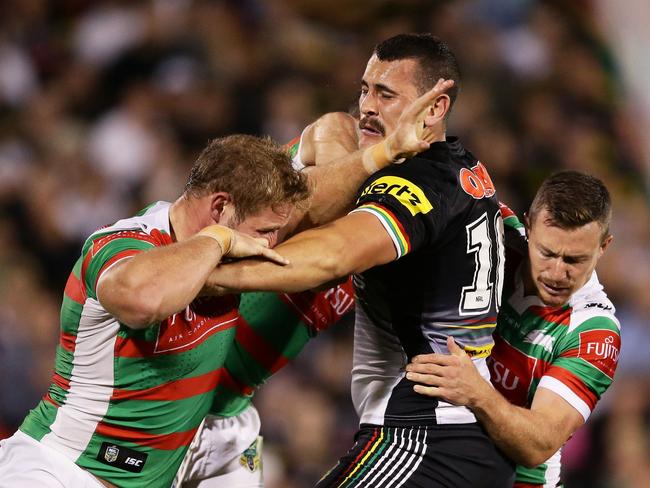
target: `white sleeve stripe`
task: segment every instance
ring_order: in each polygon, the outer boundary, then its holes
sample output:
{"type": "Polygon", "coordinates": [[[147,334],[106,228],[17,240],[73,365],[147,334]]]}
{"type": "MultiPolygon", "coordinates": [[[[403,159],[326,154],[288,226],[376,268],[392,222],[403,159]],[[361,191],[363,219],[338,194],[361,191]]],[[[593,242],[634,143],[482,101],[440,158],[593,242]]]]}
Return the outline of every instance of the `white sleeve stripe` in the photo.
{"type": "Polygon", "coordinates": [[[557,394],[565,400],[582,415],[585,421],[589,418],[591,411],[590,407],[577,395],[567,386],[556,378],[549,376],[543,376],[538,385],[538,388],[545,388],[557,394]]]}
{"type": "Polygon", "coordinates": [[[382,215],[378,212],[368,207],[360,207],[353,210],[349,213],[362,212],[366,212],[371,214],[375,216],[380,222],[388,234],[392,241],[395,248],[397,254],[396,259],[399,259],[402,255],[401,249],[399,243],[398,237],[394,233],[390,226],[384,219],[382,215]]]}

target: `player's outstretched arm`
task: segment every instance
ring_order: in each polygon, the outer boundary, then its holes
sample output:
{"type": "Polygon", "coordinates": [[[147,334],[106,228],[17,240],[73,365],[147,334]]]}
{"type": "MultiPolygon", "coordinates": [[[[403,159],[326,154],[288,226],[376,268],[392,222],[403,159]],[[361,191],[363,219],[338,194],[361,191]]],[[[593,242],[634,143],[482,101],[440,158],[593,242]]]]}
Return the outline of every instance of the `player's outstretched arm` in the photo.
{"type": "Polygon", "coordinates": [[[261,291],[294,292],[316,288],[321,285],[346,276],[351,273],[363,271],[371,267],[389,262],[395,259],[397,255],[393,242],[377,218],[367,213],[355,212],[322,227],[300,233],[274,249],[289,260],[290,264],[283,266],[251,259],[243,260],[239,262],[219,265],[210,275],[201,294],[210,295],[258,290],[261,291]]]}
{"type": "Polygon", "coordinates": [[[544,462],[552,456],[584,422],[582,415],[559,395],[545,388],[539,388],[536,392],[530,409],[519,407],[510,403],[481,376],[470,358],[450,337],[448,345],[451,355],[431,354],[417,356],[406,366],[407,378],[416,383],[414,390],[423,395],[440,398],[457,405],[464,405],[471,408],[496,445],[512,460],[527,467],[534,467],[544,462]]]}
{"type": "Polygon", "coordinates": [[[383,141],[364,149],[355,151],[334,159],[327,151],[334,151],[340,154],[351,147],[351,142],[356,136],[356,120],[342,113],[327,114],[317,121],[311,131],[306,132],[308,147],[313,146],[307,152],[315,158],[316,166],[307,168],[312,191],[312,198],[309,208],[305,211],[295,213],[286,229],[288,235],[329,222],[350,210],[357,188],[371,175],[390,164],[402,162],[404,157],[410,157],[429,148],[432,138],[431,128],[438,120],[434,114],[434,107],[440,99],[449,99],[444,93],[453,86],[453,80],[440,80],[432,89],[413,101],[401,115],[395,131],[387,136],[383,141]]]}
{"type": "Polygon", "coordinates": [[[118,262],[101,274],[97,284],[97,297],[102,306],[120,321],[134,328],[143,328],[164,319],[185,308],[198,294],[212,270],[224,256],[236,257],[259,256],[283,264],[287,262],[278,253],[268,248],[268,242],[263,239],[255,239],[220,225],[213,225],[203,229],[197,234],[184,241],[166,246],[154,248],[118,262]]]}

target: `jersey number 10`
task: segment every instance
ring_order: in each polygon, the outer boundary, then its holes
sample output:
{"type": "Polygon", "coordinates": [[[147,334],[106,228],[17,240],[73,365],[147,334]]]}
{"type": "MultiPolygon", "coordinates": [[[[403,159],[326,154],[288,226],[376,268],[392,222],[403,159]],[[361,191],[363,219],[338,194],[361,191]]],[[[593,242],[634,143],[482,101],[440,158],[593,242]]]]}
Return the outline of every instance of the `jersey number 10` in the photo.
{"type": "Polygon", "coordinates": [[[479,218],[466,226],[467,242],[467,254],[474,254],[475,270],[472,285],[463,286],[459,306],[459,312],[460,316],[477,315],[489,312],[493,298],[496,304],[495,313],[499,310],[503,285],[504,263],[505,253],[503,239],[503,221],[499,210],[494,216],[494,221],[490,222],[487,212],[482,214],[479,218]],[[491,252],[493,243],[497,246],[496,253],[491,252]],[[491,226],[494,233],[494,237],[489,236],[491,226]]]}

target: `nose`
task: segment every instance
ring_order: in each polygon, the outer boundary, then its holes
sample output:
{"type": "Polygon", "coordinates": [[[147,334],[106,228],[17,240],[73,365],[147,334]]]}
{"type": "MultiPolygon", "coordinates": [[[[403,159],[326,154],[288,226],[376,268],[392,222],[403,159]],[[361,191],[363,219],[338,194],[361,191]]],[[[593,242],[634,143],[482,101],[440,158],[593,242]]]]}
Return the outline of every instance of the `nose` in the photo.
{"type": "Polygon", "coordinates": [[[361,113],[366,116],[373,116],[378,115],[378,111],[376,101],[376,99],[373,94],[369,91],[364,95],[362,94],[359,101],[359,109],[361,113]]]}
{"type": "Polygon", "coordinates": [[[280,231],[275,231],[273,232],[268,234],[264,237],[267,239],[269,248],[272,248],[276,246],[278,242],[278,232],[280,231]]]}
{"type": "Polygon", "coordinates": [[[553,262],[548,271],[548,277],[555,282],[559,283],[565,280],[568,276],[568,267],[562,258],[555,258],[553,262]]]}

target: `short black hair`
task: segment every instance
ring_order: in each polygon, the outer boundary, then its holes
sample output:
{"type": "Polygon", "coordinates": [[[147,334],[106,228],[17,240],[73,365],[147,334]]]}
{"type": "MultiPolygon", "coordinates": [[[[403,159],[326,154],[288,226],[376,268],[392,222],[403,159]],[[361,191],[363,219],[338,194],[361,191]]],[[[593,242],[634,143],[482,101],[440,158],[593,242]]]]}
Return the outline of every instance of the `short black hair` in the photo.
{"type": "Polygon", "coordinates": [[[394,36],[381,42],[375,46],[373,52],[380,61],[393,61],[407,59],[414,59],[419,63],[420,72],[416,84],[420,92],[423,93],[433,88],[440,78],[454,80],[454,86],[447,91],[453,106],[453,104],[459,92],[461,79],[460,70],[455,56],[449,47],[445,42],[429,33],[406,33],[394,36]]]}

